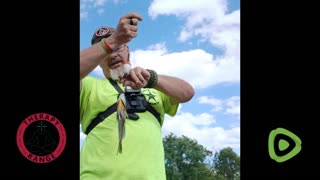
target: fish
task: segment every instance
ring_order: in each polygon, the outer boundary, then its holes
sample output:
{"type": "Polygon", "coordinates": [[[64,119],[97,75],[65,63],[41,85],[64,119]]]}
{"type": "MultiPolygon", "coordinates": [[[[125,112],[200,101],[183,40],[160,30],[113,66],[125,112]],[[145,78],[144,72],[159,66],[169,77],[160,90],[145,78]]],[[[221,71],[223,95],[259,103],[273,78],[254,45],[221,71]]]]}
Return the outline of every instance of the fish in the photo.
{"type": "Polygon", "coordinates": [[[118,130],[118,147],[117,154],[122,153],[122,141],[125,136],[125,122],[128,117],[128,115],[126,109],[126,99],[124,93],[121,93],[118,98],[117,103],[117,112],[118,130]]]}

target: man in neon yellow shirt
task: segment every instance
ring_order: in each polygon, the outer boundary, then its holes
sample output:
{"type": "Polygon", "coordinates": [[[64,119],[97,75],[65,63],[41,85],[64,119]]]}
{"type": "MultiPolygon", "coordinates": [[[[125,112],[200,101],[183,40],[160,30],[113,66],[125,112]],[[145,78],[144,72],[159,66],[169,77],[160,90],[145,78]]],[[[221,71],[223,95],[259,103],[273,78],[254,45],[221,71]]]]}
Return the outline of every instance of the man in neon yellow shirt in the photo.
{"type": "Polygon", "coordinates": [[[80,179],[125,180],[166,180],[164,157],[164,153],[161,130],[165,114],[175,116],[179,104],[189,101],[194,96],[194,90],[190,84],[181,79],[172,76],[158,75],[155,71],[142,68],[143,67],[136,67],[128,71],[129,53],[129,48],[126,44],[138,35],[138,23],[143,18],[137,13],[128,13],[120,18],[119,22],[116,28],[102,27],[97,30],[93,36],[92,41],[92,46],[80,51],[80,121],[83,132],[86,132],[87,136],[83,143],[80,154],[80,179]],[[121,91],[124,92],[134,92],[127,96],[127,101],[131,102],[130,98],[138,97],[137,100],[132,100],[132,107],[139,107],[131,111],[127,106],[129,116],[125,122],[125,137],[122,141],[122,153],[118,155],[118,123],[114,106],[121,91]],[[91,77],[87,75],[98,66],[102,68],[105,78],[91,77]],[[109,107],[108,115],[103,116],[99,113],[104,112],[109,107]],[[140,105],[147,109],[140,110],[140,105]],[[148,103],[142,103],[145,99],[148,103]],[[131,87],[126,90],[125,87],[131,87]],[[139,94],[134,97],[133,94],[139,94]]]}

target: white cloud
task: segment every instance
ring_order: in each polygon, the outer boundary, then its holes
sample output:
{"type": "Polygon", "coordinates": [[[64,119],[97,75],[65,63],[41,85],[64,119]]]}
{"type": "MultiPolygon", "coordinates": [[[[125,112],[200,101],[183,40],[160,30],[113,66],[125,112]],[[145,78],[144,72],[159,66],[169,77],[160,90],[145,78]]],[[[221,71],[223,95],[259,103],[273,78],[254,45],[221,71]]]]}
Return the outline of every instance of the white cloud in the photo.
{"type": "Polygon", "coordinates": [[[88,8],[86,3],[81,3],[80,6],[80,19],[87,18],[88,16],[88,8]]]}
{"type": "Polygon", "coordinates": [[[175,76],[183,79],[187,81],[192,84],[196,88],[204,88],[221,83],[238,83],[240,80],[240,63],[231,58],[223,57],[218,57],[216,58],[211,54],[201,49],[196,49],[187,51],[168,53],[167,52],[166,48],[162,46],[162,49],[148,50],[136,50],[131,53],[133,67],[136,64],[142,67],[156,70],[159,74],[163,74],[175,76]]]}
{"type": "Polygon", "coordinates": [[[213,106],[213,107],[212,111],[215,112],[222,110],[223,101],[220,99],[214,98],[210,98],[206,96],[203,96],[198,99],[200,104],[209,104],[213,106]]]}
{"type": "MultiPolygon", "coordinates": [[[[230,29],[235,29],[231,32],[236,32],[240,30],[240,15],[239,10],[226,15],[227,9],[227,0],[184,0],[182,5],[180,1],[162,0],[153,0],[149,8],[149,15],[154,19],[161,15],[174,15],[181,19],[185,19],[186,21],[185,25],[182,28],[180,40],[184,41],[193,35],[200,35],[207,39],[207,38],[211,37],[215,37],[219,40],[224,38],[218,38],[222,36],[216,33],[227,31],[230,32],[230,29]]],[[[239,39],[238,36],[234,36],[233,38],[239,39]]]]}
{"type": "Polygon", "coordinates": [[[161,42],[159,43],[150,45],[150,46],[146,48],[149,50],[155,50],[155,51],[159,50],[160,54],[166,53],[167,51],[165,42],[161,42]]]}
{"type": "Polygon", "coordinates": [[[239,68],[235,68],[239,66],[240,56],[240,9],[227,14],[227,0],[184,0],[183,3],[179,1],[163,0],[153,0],[149,8],[149,15],[154,19],[161,15],[174,15],[181,19],[185,19],[185,24],[181,28],[180,35],[178,39],[183,42],[188,40],[196,35],[201,37],[200,42],[207,41],[214,46],[224,50],[224,59],[227,60],[221,63],[226,67],[231,66],[236,66],[230,72],[236,76],[240,76],[239,68]]]}
{"type": "Polygon", "coordinates": [[[88,12],[86,11],[82,11],[81,10],[80,15],[81,20],[83,18],[87,18],[88,16],[88,12]]]}
{"type": "Polygon", "coordinates": [[[98,8],[97,11],[98,14],[103,14],[104,12],[104,8],[98,8]]]}
{"type": "Polygon", "coordinates": [[[238,96],[234,96],[229,98],[225,101],[227,108],[225,112],[228,114],[231,114],[237,116],[239,119],[240,117],[240,97],[238,96]]]}
{"type": "Polygon", "coordinates": [[[149,15],[153,18],[155,18],[160,15],[175,15],[179,17],[188,17],[192,15],[193,14],[198,13],[200,17],[209,17],[207,18],[218,16],[216,15],[223,14],[226,10],[226,0],[196,0],[198,1],[190,0],[179,1],[165,0],[153,0],[149,8],[149,15]]]}
{"type": "MultiPolygon", "coordinates": [[[[132,64],[132,67],[139,66],[148,69],[152,69],[156,70],[160,74],[169,75],[178,77],[187,81],[191,84],[196,88],[204,88],[219,84],[220,83],[239,83],[240,79],[240,62],[226,57],[218,57],[214,59],[213,55],[203,50],[199,49],[192,50],[179,52],[167,53],[167,50],[164,44],[159,44],[151,45],[148,50],[140,50],[132,51],[130,55],[132,64]]],[[[96,67],[92,74],[97,75],[95,76],[103,77],[103,73],[100,67],[96,67]]]]}
{"type": "MultiPolygon", "coordinates": [[[[103,14],[104,12],[105,7],[108,2],[112,2],[111,1],[111,0],[80,0],[80,19],[84,19],[89,17],[89,12],[94,11],[98,14],[103,14]]],[[[121,1],[119,0],[112,0],[112,1],[115,4],[117,4],[121,1]]]]}
{"type": "Polygon", "coordinates": [[[228,129],[223,129],[222,127],[212,126],[215,124],[216,120],[212,114],[205,113],[199,114],[194,115],[188,112],[183,112],[173,117],[166,116],[164,124],[162,128],[163,136],[167,135],[171,132],[178,136],[184,135],[192,139],[195,139],[200,144],[206,147],[206,148],[214,153],[226,147],[232,147],[239,155],[240,149],[240,126],[228,129]]]}
{"type": "Polygon", "coordinates": [[[107,0],[91,0],[91,2],[93,2],[94,7],[100,7],[105,5],[103,4],[105,4],[107,0]]]}
{"type": "Polygon", "coordinates": [[[186,0],[182,2],[178,1],[164,0],[153,0],[149,8],[149,15],[154,19],[161,15],[174,15],[181,19],[185,19],[185,24],[182,25],[180,35],[178,39],[184,43],[194,36],[200,37],[201,42],[206,41],[210,43],[215,47],[221,48],[224,52],[222,56],[215,56],[201,49],[195,49],[187,51],[168,53],[164,42],[157,49],[149,50],[137,50],[131,53],[135,63],[143,67],[153,68],[160,73],[176,76],[186,80],[192,84],[195,88],[204,88],[221,83],[238,83],[240,80],[240,9],[227,14],[227,0],[186,0]]]}
{"type": "Polygon", "coordinates": [[[239,118],[240,120],[240,97],[238,96],[233,96],[229,98],[225,99],[220,99],[212,97],[204,96],[202,96],[198,98],[198,102],[201,104],[209,104],[213,106],[212,112],[222,111],[226,114],[230,114],[236,116],[238,120],[239,118]]]}

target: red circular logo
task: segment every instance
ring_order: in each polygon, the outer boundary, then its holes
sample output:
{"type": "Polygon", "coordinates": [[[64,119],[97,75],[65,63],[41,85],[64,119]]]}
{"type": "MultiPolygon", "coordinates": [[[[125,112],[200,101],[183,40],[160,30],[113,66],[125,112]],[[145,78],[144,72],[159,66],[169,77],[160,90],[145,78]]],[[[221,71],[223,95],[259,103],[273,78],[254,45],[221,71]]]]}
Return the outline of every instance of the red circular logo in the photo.
{"type": "Polygon", "coordinates": [[[29,116],[23,120],[18,129],[16,139],[17,144],[20,151],[24,157],[31,161],[35,163],[47,163],[52,161],[56,159],[60,156],[64,149],[66,144],[66,132],[64,127],[58,118],[46,113],[37,113],[29,116]]]}

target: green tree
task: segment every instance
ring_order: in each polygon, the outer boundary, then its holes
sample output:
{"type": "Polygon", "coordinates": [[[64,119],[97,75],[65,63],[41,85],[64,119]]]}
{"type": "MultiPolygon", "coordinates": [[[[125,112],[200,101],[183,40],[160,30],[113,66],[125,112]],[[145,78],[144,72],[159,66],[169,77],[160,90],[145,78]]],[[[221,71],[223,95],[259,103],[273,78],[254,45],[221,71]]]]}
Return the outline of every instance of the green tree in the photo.
{"type": "Polygon", "coordinates": [[[229,147],[227,147],[215,153],[213,161],[214,167],[213,167],[215,174],[215,179],[219,179],[223,176],[225,180],[236,180],[240,179],[240,157],[229,147]]]}
{"type": "Polygon", "coordinates": [[[193,140],[185,136],[179,137],[176,136],[171,133],[164,138],[165,161],[167,180],[213,180],[213,174],[208,165],[205,161],[207,157],[212,156],[212,152],[203,147],[202,145],[198,144],[196,140],[193,140]]]}

